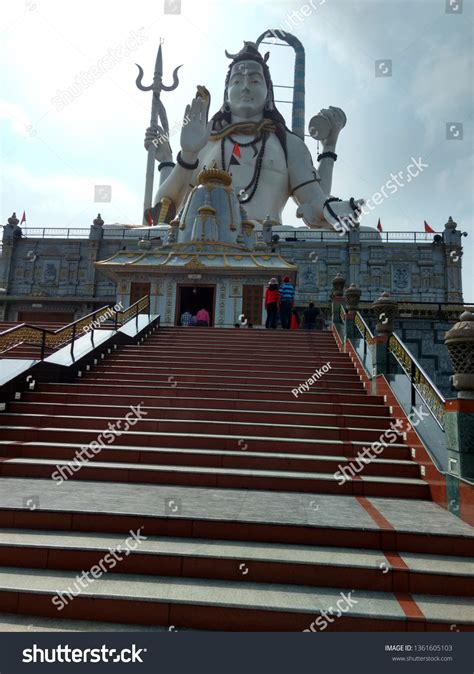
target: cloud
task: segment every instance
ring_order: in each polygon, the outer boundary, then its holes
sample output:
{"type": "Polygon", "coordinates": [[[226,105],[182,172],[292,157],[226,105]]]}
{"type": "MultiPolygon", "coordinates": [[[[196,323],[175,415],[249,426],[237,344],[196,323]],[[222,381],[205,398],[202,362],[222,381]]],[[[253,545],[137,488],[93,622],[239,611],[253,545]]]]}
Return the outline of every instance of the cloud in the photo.
{"type": "Polygon", "coordinates": [[[410,87],[414,114],[422,120],[426,128],[427,140],[432,142],[440,139],[440,135],[444,140],[445,123],[455,121],[465,121],[461,118],[469,108],[472,102],[473,86],[473,54],[471,46],[451,39],[448,43],[437,44],[436,49],[423,53],[416,63],[410,87]]]}
{"type": "Polygon", "coordinates": [[[4,192],[8,193],[11,210],[27,211],[27,227],[88,227],[99,210],[107,222],[117,222],[141,224],[135,216],[141,212],[140,199],[113,176],[99,175],[91,177],[69,176],[58,174],[38,175],[19,165],[1,165],[4,192]],[[94,202],[94,185],[112,185],[112,202],[94,202]]]}
{"type": "Polygon", "coordinates": [[[25,137],[28,135],[28,131],[32,129],[32,126],[30,118],[20,105],[9,101],[0,99],[0,120],[6,120],[10,123],[12,131],[25,137]]]}

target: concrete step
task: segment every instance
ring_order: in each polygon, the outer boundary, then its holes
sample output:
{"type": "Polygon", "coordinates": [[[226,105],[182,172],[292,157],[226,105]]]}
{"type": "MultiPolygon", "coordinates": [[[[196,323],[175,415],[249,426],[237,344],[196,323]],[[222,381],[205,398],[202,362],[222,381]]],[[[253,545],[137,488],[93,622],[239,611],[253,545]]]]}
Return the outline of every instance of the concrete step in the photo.
{"type": "Polygon", "coordinates": [[[297,378],[301,381],[305,381],[317,371],[321,372],[318,376],[333,379],[355,380],[360,382],[360,378],[355,369],[347,366],[343,367],[332,366],[327,372],[320,369],[327,363],[307,363],[303,366],[295,367],[284,365],[247,363],[243,362],[238,366],[227,363],[222,364],[210,362],[206,364],[202,362],[188,363],[177,360],[164,362],[160,364],[142,361],[138,364],[128,360],[114,360],[108,359],[94,368],[95,373],[107,371],[115,373],[121,372],[142,373],[148,375],[175,372],[193,373],[219,374],[223,376],[237,376],[251,366],[253,374],[267,378],[268,374],[276,374],[281,377],[288,378],[297,378]]]}
{"type": "MultiPolygon", "coordinates": [[[[169,367],[155,368],[151,367],[142,369],[123,366],[104,364],[100,364],[92,368],[88,378],[95,378],[107,375],[114,379],[119,379],[125,381],[141,379],[145,380],[167,381],[170,373],[182,381],[203,382],[233,383],[274,384],[294,388],[311,377],[315,370],[310,368],[298,373],[293,371],[283,372],[273,369],[266,372],[244,370],[211,368],[204,371],[198,367],[193,369],[184,367],[173,368],[169,367]]],[[[355,371],[329,372],[320,374],[312,386],[328,388],[332,383],[341,386],[345,385],[349,388],[354,387],[362,387],[360,376],[355,371]]]]}
{"type": "Polygon", "coordinates": [[[94,580],[91,576],[80,585],[74,572],[11,568],[3,567],[0,572],[0,610],[56,618],[60,607],[61,617],[68,619],[86,618],[112,622],[174,626],[178,628],[258,631],[309,631],[312,624],[315,631],[429,631],[447,629],[454,623],[469,631],[473,629],[472,602],[465,598],[418,594],[412,595],[356,590],[349,583],[344,589],[276,584],[247,582],[245,575],[241,580],[230,581],[178,578],[161,578],[158,584],[155,576],[104,573],[94,580]]]}
{"type": "MultiPolygon", "coordinates": [[[[168,375],[158,376],[131,374],[115,374],[105,371],[101,373],[94,370],[87,374],[87,382],[117,384],[128,389],[135,386],[174,387],[194,388],[200,390],[207,387],[217,387],[224,390],[241,389],[252,391],[270,391],[285,392],[289,394],[301,384],[301,380],[276,378],[244,376],[240,377],[226,377],[223,383],[223,376],[215,376],[203,374],[176,374],[172,372],[168,375]]],[[[317,392],[330,393],[365,392],[362,382],[348,381],[329,381],[322,378],[309,387],[309,391],[299,393],[304,396],[317,392]]]]}
{"type": "MultiPolygon", "coordinates": [[[[242,399],[222,396],[216,397],[204,397],[200,395],[176,397],[171,397],[167,395],[147,395],[140,397],[146,407],[182,408],[199,406],[201,410],[214,409],[226,409],[243,411],[268,412],[275,414],[280,414],[275,405],[275,400],[242,399]]],[[[337,403],[320,401],[316,402],[297,401],[293,396],[293,400],[284,400],[287,414],[333,414],[345,416],[349,415],[356,416],[360,414],[369,418],[377,417],[387,419],[386,424],[390,418],[390,408],[381,404],[365,404],[337,403]]],[[[70,404],[87,405],[91,399],[90,393],[82,392],[83,385],[65,385],[65,391],[57,392],[45,390],[45,385],[41,384],[41,390],[36,392],[30,391],[24,392],[22,398],[23,402],[47,404],[70,404]]],[[[107,393],[93,393],[97,406],[108,404],[116,406],[125,406],[129,408],[131,396],[109,392],[107,393]]]]}
{"type": "MultiPolygon", "coordinates": [[[[384,432],[379,428],[370,427],[370,420],[366,420],[365,426],[343,426],[335,424],[311,423],[300,424],[292,423],[280,423],[270,420],[235,421],[231,419],[209,420],[202,416],[185,413],[176,419],[167,414],[154,418],[146,417],[137,421],[131,412],[134,423],[123,420],[115,422],[115,427],[122,438],[122,433],[135,436],[140,433],[150,435],[164,433],[174,434],[178,433],[231,435],[241,438],[251,435],[255,437],[276,437],[281,440],[292,439],[358,441],[371,444],[379,441],[384,432]]],[[[25,427],[31,424],[35,431],[42,429],[66,429],[72,427],[97,434],[109,428],[110,418],[106,416],[92,415],[77,416],[53,414],[1,412],[0,419],[5,427],[25,427]]]]}
{"type": "MultiPolygon", "coordinates": [[[[307,412],[244,409],[181,406],[178,400],[175,406],[158,406],[145,404],[140,407],[146,414],[147,420],[157,420],[161,418],[174,419],[191,419],[196,420],[250,422],[257,424],[261,422],[273,422],[288,425],[298,424],[319,426],[324,425],[344,427],[380,429],[384,431],[390,428],[391,419],[379,416],[334,414],[327,412],[307,412]]],[[[117,419],[124,417],[130,410],[130,404],[124,405],[105,404],[105,401],[96,402],[89,398],[89,403],[59,402],[15,402],[9,403],[7,409],[9,414],[50,415],[63,415],[77,417],[90,416],[117,419]]]]}
{"type": "Polygon", "coordinates": [[[5,458],[0,464],[0,477],[52,477],[61,475],[67,479],[122,482],[148,484],[211,487],[230,489],[256,489],[278,491],[293,491],[304,493],[353,494],[361,496],[385,496],[418,499],[427,499],[430,495],[429,485],[423,480],[416,478],[373,476],[363,473],[354,477],[348,477],[343,484],[332,473],[314,472],[302,472],[286,470],[263,470],[240,468],[222,468],[191,466],[105,462],[101,456],[89,462],[79,465],[71,461],[34,458],[5,458]]]}
{"type": "MultiPolygon", "coordinates": [[[[168,537],[147,537],[116,566],[109,573],[133,574],[142,573],[156,576],[240,580],[244,574],[247,581],[328,587],[345,587],[349,575],[353,588],[389,592],[398,591],[447,595],[474,596],[474,569],[465,557],[387,552],[376,550],[314,546],[305,546],[168,537]],[[241,563],[248,570],[242,575],[241,563]]],[[[92,568],[112,549],[116,550],[123,540],[120,536],[93,533],[2,529],[0,533],[0,566],[79,571],[92,568]]]]}
{"type": "Polygon", "coordinates": [[[171,631],[166,627],[124,624],[87,620],[66,620],[59,618],[48,618],[32,615],[16,613],[0,613],[0,633],[21,632],[40,632],[45,633],[66,632],[166,632],[171,631]]]}
{"type": "MultiPolygon", "coordinates": [[[[362,440],[314,439],[278,436],[259,436],[248,433],[235,434],[196,432],[183,432],[179,425],[172,434],[168,431],[152,432],[129,431],[120,435],[118,431],[114,436],[119,436],[121,445],[157,448],[164,447],[242,451],[245,446],[247,450],[308,454],[323,454],[329,456],[342,455],[352,457],[363,450],[368,444],[362,440]]],[[[98,440],[103,443],[111,439],[103,434],[107,427],[100,428],[98,423],[95,429],[81,429],[72,424],[62,427],[3,426],[2,439],[7,441],[24,442],[78,443],[86,445],[98,440]]],[[[410,448],[404,443],[392,443],[384,449],[383,459],[410,459],[410,448]]]]}
{"type": "Polygon", "coordinates": [[[344,547],[460,556],[467,558],[474,554],[474,531],[470,526],[448,511],[430,501],[387,497],[380,498],[317,493],[308,494],[278,491],[226,489],[68,480],[60,484],[50,478],[0,478],[0,528],[94,532],[127,535],[131,528],[136,531],[142,527],[144,535],[198,538],[233,541],[344,547]]]}
{"type": "MultiPolygon", "coordinates": [[[[340,455],[283,453],[282,451],[268,452],[249,451],[246,444],[242,443],[239,449],[232,451],[205,449],[165,448],[150,448],[127,446],[115,444],[105,447],[96,455],[90,452],[90,460],[98,459],[110,463],[148,464],[230,468],[247,468],[247,469],[335,473],[347,466],[353,465],[360,470],[355,458],[340,455]]],[[[81,445],[75,443],[27,442],[23,443],[0,440],[0,458],[18,458],[66,460],[71,461],[80,456],[87,462],[87,455],[81,454],[81,445]]],[[[362,466],[360,472],[369,475],[415,478],[420,477],[418,464],[411,460],[378,458],[362,466]]],[[[345,474],[351,475],[348,468],[345,474]]]]}
{"type": "MultiPolygon", "coordinates": [[[[238,400],[269,400],[281,402],[287,404],[303,402],[307,404],[315,402],[362,405],[383,405],[385,400],[383,396],[370,396],[365,392],[347,391],[343,392],[333,387],[328,391],[323,392],[310,387],[309,391],[297,396],[288,396],[288,387],[272,387],[272,391],[264,387],[254,386],[252,390],[248,385],[229,387],[225,384],[201,384],[197,387],[191,386],[180,386],[178,382],[172,380],[161,386],[150,384],[134,385],[127,384],[127,391],[130,397],[136,396],[141,398],[151,394],[169,397],[195,397],[197,393],[203,398],[223,397],[238,400]]],[[[108,394],[123,393],[124,387],[119,383],[108,383],[106,379],[99,382],[88,377],[80,377],[75,384],[63,383],[41,383],[41,392],[51,392],[68,394],[73,391],[89,394],[101,393],[108,394]]]]}

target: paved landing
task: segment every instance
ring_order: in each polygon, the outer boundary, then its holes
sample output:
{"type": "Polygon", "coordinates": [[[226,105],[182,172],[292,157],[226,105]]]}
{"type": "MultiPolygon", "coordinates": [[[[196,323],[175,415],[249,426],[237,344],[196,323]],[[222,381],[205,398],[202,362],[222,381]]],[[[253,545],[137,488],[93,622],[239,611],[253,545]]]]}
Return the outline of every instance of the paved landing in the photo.
{"type": "Polygon", "coordinates": [[[87,621],[88,620],[71,620],[59,619],[57,620],[35,616],[23,615],[4,613],[0,613],[0,633],[13,632],[169,632],[168,628],[153,626],[87,621]]]}
{"type": "MultiPolygon", "coordinates": [[[[372,518],[355,497],[326,494],[301,494],[297,493],[189,487],[67,481],[60,485],[51,480],[14,478],[0,478],[0,508],[28,510],[27,499],[39,496],[39,505],[34,509],[70,512],[119,514],[162,517],[175,517],[212,520],[228,520],[242,522],[263,522],[268,523],[379,530],[372,518]],[[170,511],[170,500],[179,506],[176,511],[170,511]]],[[[474,538],[474,530],[466,523],[431,501],[393,498],[366,498],[368,502],[374,505],[397,531],[457,535],[474,538]]]]}

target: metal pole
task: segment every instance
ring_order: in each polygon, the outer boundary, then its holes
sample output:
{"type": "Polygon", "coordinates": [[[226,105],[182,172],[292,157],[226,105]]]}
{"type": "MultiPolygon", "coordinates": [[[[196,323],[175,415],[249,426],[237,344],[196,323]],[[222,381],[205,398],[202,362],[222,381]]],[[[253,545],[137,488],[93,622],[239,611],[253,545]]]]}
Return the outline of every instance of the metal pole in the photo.
{"type": "Polygon", "coordinates": [[[71,358],[74,359],[74,345],[76,334],[76,325],[74,322],[73,327],[73,329],[71,345],[71,358]]]}
{"type": "Polygon", "coordinates": [[[416,367],[414,362],[412,359],[411,364],[411,377],[410,375],[411,383],[411,407],[414,408],[416,403],[416,391],[414,383],[415,381],[415,377],[416,367]]]}
{"type": "Polygon", "coordinates": [[[45,352],[46,336],[46,332],[43,328],[42,330],[42,334],[41,351],[40,360],[43,361],[44,359],[45,352]]]}

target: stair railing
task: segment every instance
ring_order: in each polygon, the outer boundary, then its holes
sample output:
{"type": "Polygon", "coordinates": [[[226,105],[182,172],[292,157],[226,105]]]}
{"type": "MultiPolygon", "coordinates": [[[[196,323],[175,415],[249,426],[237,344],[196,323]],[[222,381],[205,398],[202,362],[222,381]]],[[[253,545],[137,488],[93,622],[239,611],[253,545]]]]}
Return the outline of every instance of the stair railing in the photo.
{"type": "MultiPolygon", "coordinates": [[[[413,354],[397,335],[392,333],[387,342],[387,374],[390,374],[390,360],[389,355],[393,356],[410,382],[410,402],[412,409],[416,404],[416,392],[420,395],[437,424],[444,431],[445,398],[439,390],[413,354]]],[[[359,311],[354,315],[354,324],[363,340],[364,360],[370,346],[374,343],[375,337],[359,311]]],[[[341,306],[341,318],[345,320],[346,312],[341,306]]]]}
{"type": "Polygon", "coordinates": [[[59,329],[54,331],[24,323],[8,329],[0,334],[0,353],[4,353],[9,349],[24,343],[40,346],[40,361],[44,360],[46,348],[56,349],[71,342],[71,356],[74,357],[74,347],[77,339],[90,332],[91,336],[91,342],[94,346],[94,332],[97,327],[109,320],[114,319],[114,329],[116,330],[135,317],[138,330],[138,316],[144,309],[148,309],[148,317],[150,321],[150,301],[149,296],[145,296],[122,312],[117,312],[109,305],[101,308],[59,329]]]}
{"type": "MultiPolygon", "coordinates": [[[[442,394],[426,372],[411,352],[396,334],[392,333],[389,338],[387,344],[387,350],[389,354],[392,354],[410,381],[410,388],[411,406],[415,408],[416,400],[416,391],[420,395],[435,420],[443,431],[445,427],[444,421],[446,400],[442,394]]],[[[387,358],[387,374],[389,374],[390,360],[391,359],[387,358]]]]}

